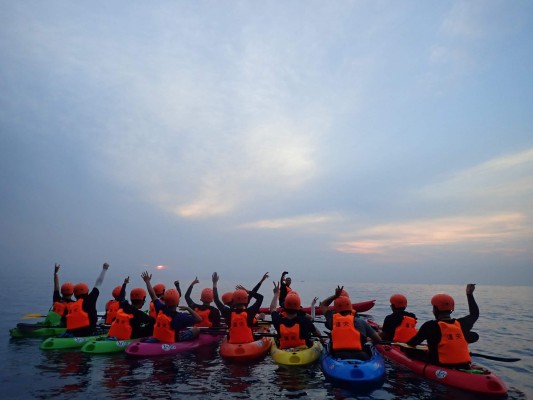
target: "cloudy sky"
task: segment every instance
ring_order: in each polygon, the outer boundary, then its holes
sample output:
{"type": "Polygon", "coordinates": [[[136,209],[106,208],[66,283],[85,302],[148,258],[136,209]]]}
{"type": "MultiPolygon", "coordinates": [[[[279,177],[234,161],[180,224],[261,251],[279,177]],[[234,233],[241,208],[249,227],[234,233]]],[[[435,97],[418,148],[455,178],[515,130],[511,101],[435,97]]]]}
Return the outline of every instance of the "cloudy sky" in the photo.
{"type": "Polygon", "coordinates": [[[169,277],[209,279],[214,270],[227,279],[257,280],[267,270],[275,278],[286,268],[297,281],[382,282],[533,284],[533,3],[526,1],[171,1],[0,1],[0,263],[23,274],[44,270],[50,275],[55,261],[62,264],[65,276],[93,278],[104,261],[110,262],[112,276],[136,275],[146,268],[169,277]]]}

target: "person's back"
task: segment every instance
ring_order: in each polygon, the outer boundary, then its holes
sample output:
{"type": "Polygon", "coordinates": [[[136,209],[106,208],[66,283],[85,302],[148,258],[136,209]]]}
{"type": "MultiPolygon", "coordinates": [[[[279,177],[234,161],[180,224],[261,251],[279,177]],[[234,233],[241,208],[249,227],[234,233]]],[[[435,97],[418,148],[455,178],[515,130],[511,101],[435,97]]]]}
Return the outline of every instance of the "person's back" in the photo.
{"type": "Polygon", "coordinates": [[[90,336],[96,333],[95,330],[98,318],[96,307],[96,303],[99,295],[99,287],[103,281],[106,272],[110,265],[104,262],[102,270],[93,288],[90,293],[87,284],[83,283],[79,283],[74,286],[74,294],[76,301],[68,304],[68,312],[66,318],[66,324],[67,330],[64,336],[90,336]]]}
{"type": "Polygon", "coordinates": [[[390,297],[390,306],[392,310],[392,313],[385,317],[380,335],[383,341],[405,342],[412,338],[417,333],[416,324],[417,320],[415,314],[405,311],[407,304],[407,298],[401,294],[395,294],[390,297]]]}
{"type": "Polygon", "coordinates": [[[454,309],[454,299],[450,296],[446,294],[438,294],[434,296],[431,301],[433,308],[433,313],[436,319],[424,323],[416,335],[406,343],[411,346],[416,346],[426,339],[428,347],[428,352],[425,358],[428,362],[454,368],[468,368],[471,360],[468,347],[469,337],[472,333],[471,330],[479,315],[479,310],[474,298],[473,293],[476,285],[468,284],[466,290],[469,308],[469,315],[458,319],[452,318],[451,315],[454,309]]]}

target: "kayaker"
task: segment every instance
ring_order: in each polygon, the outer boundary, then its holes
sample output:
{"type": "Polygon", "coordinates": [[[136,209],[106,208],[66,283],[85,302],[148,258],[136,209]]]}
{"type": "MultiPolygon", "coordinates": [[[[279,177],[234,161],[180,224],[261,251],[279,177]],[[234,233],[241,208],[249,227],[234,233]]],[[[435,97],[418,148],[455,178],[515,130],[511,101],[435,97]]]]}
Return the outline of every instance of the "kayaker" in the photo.
{"type": "Polygon", "coordinates": [[[199,282],[197,276],[191,283],[185,294],[185,299],[189,307],[193,309],[202,317],[202,321],[195,324],[198,327],[220,327],[221,319],[220,311],[215,307],[210,304],[213,302],[213,288],[205,288],[202,290],[200,300],[203,304],[198,304],[193,301],[190,296],[194,286],[199,282]]]}
{"type": "Polygon", "coordinates": [[[280,307],[283,307],[285,298],[286,298],[287,294],[291,292],[291,290],[292,290],[290,286],[292,281],[290,277],[285,277],[288,273],[287,271],[283,271],[283,272],[280,279],[280,284],[279,303],[280,307]]]}
{"type": "Polygon", "coordinates": [[[369,337],[374,343],[378,343],[382,340],[375,330],[369,325],[367,321],[357,316],[353,309],[350,298],[346,296],[342,296],[343,287],[337,286],[335,294],[327,298],[321,302],[321,308],[326,320],[325,327],[331,330],[331,351],[333,356],[339,358],[354,358],[364,360],[370,359],[370,354],[365,351],[363,347],[369,337]],[[334,310],[329,310],[329,306],[334,300],[334,310]]]}
{"type": "MultiPolygon", "coordinates": [[[[265,280],[269,278],[268,272],[266,272],[258,283],[252,288],[251,292],[257,293],[262,284],[265,280]]],[[[253,323],[254,327],[256,327],[259,325],[259,321],[264,321],[266,316],[265,317],[265,313],[261,312],[255,315],[253,323]]],[[[236,290],[241,289],[247,292],[249,292],[245,287],[239,284],[240,285],[236,285],[236,290]]],[[[248,296],[248,304],[253,297],[252,296],[248,296]]],[[[233,298],[233,295],[231,295],[231,298],[233,298]]]]}
{"type": "MultiPolygon", "coordinates": [[[[473,295],[475,288],[475,284],[467,284],[466,290],[469,312],[467,316],[457,319],[452,318],[451,315],[454,309],[454,300],[449,294],[438,294],[432,297],[431,302],[436,320],[427,321],[420,328],[417,334],[407,342],[408,345],[414,347],[427,340],[428,351],[424,353],[424,360],[430,363],[441,365],[453,368],[469,368],[471,359],[468,344],[468,338],[472,336],[478,336],[471,331],[479,316],[479,309],[473,295]]],[[[420,352],[410,352],[410,356],[420,358],[420,352]]]]}
{"type": "MultiPolygon", "coordinates": [[[[166,286],[162,283],[158,283],[152,287],[158,299],[162,300],[163,302],[163,298],[166,288],[166,286]]],[[[149,307],[149,315],[155,319],[157,315],[155,310],[154,303],[155,302],[151,301],[149,307]]]]}
{"type": "Polygon", "coordinates": [[[113,321],[120,306],[119,302],[119,298],[121,290],[121,286],[116,286],[112,292],[113,299],[107,302],[105,308],[105,314],[104,316],[105,324],[110,325],[113,321]]]}
{"type": "Polygon", "coordinates": [[[229,343],[248,343],[254,341],[252,328],[255,316],[258,312],[263,300],[263,296],[259,293],[242,289],[238,289],[233,292],[231,306],[229,307],[223,304],[219,299],[217,285],[219,277],[216,271],[212,276],[213,290],[214,300],[217,307],[220,311],[229,328],[228,337],[229,343]],[[248,306],[250,296],[256,299],[254,305],[248,306]]]}
{"type": "Polygon", "coordinates": [[[175,289],[166,290],[163,297],[164,303],[158,298],[151,284],[151,275],[146,271],[140,275],[146,284],[148,291],[153,302],[157,316],[154,327],[153,336],[149,340],[167,343],[190,341],[198,337],[200,331],[197,327],[187,328],[202,320],[201,316],[188,306],[179,306],[179,309],[187,311],[187,313],[177,311],[180,299],[179,292],[175,289]]]}
{"type": "Polygon", "coordinates": [[[385,341],[405,342],[412,338],[417,332],[416,325],[417,319],[415,314],[410,312],[405,311],[408,303],[405,295],[401,294],[393,294],[390,298],[390,305],[392,313],[385,317],[380,335],[381,339],[385,341]]]}
{"type": "Polygon", "coordinates": [[[99,295],[99,291],[98,287],[102,284],[105,274],[109,267],[109,263],[104,263],[101,272],[98,277],[93,288],[90,293],[87,283],[79,283],[75,285],[73,290],[76,301],[67,304],[68,312],[66,318],[66,322],[67,330],[64,335],[68,337],[73,336],[77,337],[90,336],[96,334],[96,326],[98,317],[96,307],[96,303],[99,295]]]}
{"type": "Polygon", "coordinates": [[[277,340],[281,349],[304,347],[311,347],[313,344],[312,334],[319,337],[322,336],[321,332],[316,328],[312,321],[308,318],[306,313],[301,308],[301,300],[299,295],[293,290],[286,296],[282,313],[275,310],[278,303],[280,288],[280,284],[274,282],[274,295],[270,306],[270,310],[272,323],[278,335],[277,340]]]}
{"type": "Polygon", "coordinates": [[[60,268],[60,264],[56,263],[54,267],[54,279],[53,302],[52,310],[46,317],[44,322],[46,325],[57,326],[66,326],[67,304],[73,302],[72,296],[74,291],[74,285],[70,282],[65,282],[59,288],[59,279],[58,275],[60,268]]]}
{"type": "Polygon", "coordinates": [[[135,288],[131,290],[130,295],[131,305],[126,299],[126,287],[129,282],[129,277],[126,277],[119,293],[118,299],[120,307],[117,311],[115,319],[112,323],[108,335],[109,338],[114,338],[121,340],[134,339],[152,336],[155,319],[151,317],[141,310],[145,303],[146,297],[146,291],[142,288],[135,288]]]}

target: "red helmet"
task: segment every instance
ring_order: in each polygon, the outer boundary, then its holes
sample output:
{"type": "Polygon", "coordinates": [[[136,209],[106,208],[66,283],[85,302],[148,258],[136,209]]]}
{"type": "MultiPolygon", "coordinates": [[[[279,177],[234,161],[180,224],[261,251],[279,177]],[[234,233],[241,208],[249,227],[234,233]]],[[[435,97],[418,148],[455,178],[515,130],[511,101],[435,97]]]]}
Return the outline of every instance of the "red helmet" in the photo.
{"type": "Polygon", "coordinates": [[[393,294],[390,298],[390,304],[396,308],[403,308],[407,307],[407,298],[402,294],[393,294]]]}
{"type": "Polygon", "coordinates": [[[201,300],[202,302],[211,303],[213,300],[213,290],[210,288],[204,288],[201,293],[201,300]]]}
{"type": "Polygon", "coordinates": [[[117,301],[118,299],[119,298],[122,287],[120,286],[118,286],[114,288],[112,292],[112,295],[117,301]]]}
{"type": "Polygon", "coordinates": [[[353,310],[352,305],[350,299],[346,296],[341,296],[337,298],[336,297],[334,304],[334,311],[337,312],[347,311],[351,311],[353,310]]]}
{"type": "Polygon", "coordinates": [[[349,298],[349,295],[347,291],[343,289],[341,292],[340,296],[344,296],[349,298]]]}
{"type": "Polygon", "coordinates": [[[179,304],[180,296],[177,290],[175,289],[170,289],[167,291],[165,291],[164,297],[163,297],[165,305],[172,306],[176,306],[179,304]]]}
{"type": "Polygon", "coordinates": [[[231,304],[233,300],[233,292],[227,292],[223,294],[221,299],[224,304],[227,305],[231,304]]]}
{"type": "Polygon", "coordinates": [[[300,297],[297,292],[291,291],[286,295],[284,303],[284,308],[288,310],[299,310],[301,306],[301,301],[300,297]]]}
{"type": "Polygon", "coordinates": [[[166,289],[165,285],[161,283],[159,283],[155,285],[154,284],[153,289],[157,297],[161,297],[164,293],[166,289]]]}
{"type": "Polygon", "coordinates": [[[433,296],[430,303],[440,311],[453,311],[454,309],[454,300],[450,295],[446,294],[437,294],[433,296]]]}
{"type": "Polygon", "coordinates": [[[74,290],[74,286],[71,282],[67,282],[63,284],[62,285],[60,290],[62,295],[68,296],[73,294],[74,290]]]}
{"type": "Polygon", "coordinates": [[[75,285],[73,289],[74,293],[75,296],[77,297],[88,294],[89,290],[88,285],[84,283],[79,283],[75,285]]]}
{"type": "Polygon", "coordinates": [[[141,300],[145,300],[146,295],[146,291],[142,288],[135,288],[131,290],[130,295],[130,300],[132,301],[141,300]]]}
{"type": "Polygon", "coordinates": [[[245,290],[241,289],[238,289],[233,292],[233,297],[232,302],[234,305],[241,304],[247,304],[248,302],[248,294],[245,290]]]}

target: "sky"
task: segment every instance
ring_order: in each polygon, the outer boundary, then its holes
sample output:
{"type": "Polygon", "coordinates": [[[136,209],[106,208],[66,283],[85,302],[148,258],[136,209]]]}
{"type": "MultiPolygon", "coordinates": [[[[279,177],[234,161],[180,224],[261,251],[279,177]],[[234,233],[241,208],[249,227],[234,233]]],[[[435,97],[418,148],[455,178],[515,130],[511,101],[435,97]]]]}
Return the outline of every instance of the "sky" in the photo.
{"type": "Polygon", "coordinates": [[[109,262],[111,281],[149,269],[159,278],[209,281],[214,270],[224,279],[255,283],[267,270],[274,280],[286,269],[294,281],[377,282],[533,285],[533,2],[523,1],[246,1],[0,1],[0,263],[2,270],[25,276],[52,276],[54,262],[61,263],[63,279],[90,281],[97,276],[103,262],[109,262]]]}

